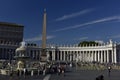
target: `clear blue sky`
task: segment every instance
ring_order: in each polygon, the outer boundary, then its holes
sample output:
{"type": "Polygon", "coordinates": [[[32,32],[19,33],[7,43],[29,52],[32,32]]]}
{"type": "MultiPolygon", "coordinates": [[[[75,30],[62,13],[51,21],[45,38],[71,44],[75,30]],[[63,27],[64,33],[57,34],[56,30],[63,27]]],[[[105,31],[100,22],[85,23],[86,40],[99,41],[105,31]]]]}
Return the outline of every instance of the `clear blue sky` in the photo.
{"type": "Polygon", "coordinates": [[[112,41],[120,42],[120,0],[0,0],[0,21],[3,22],[10,22],[24,25],[25,26],[24,31],[24,38],[26,41],[37,42],[41,43],[42,24],[43,16],[43,12],[45,7],[47,11],[47,39],[48,37],[47,43],[64,44],[70,44],[79,43],[80,41],[87,40],[102,40],[106,42],[107,41],[110,39],[114,40],[112,41]]]}

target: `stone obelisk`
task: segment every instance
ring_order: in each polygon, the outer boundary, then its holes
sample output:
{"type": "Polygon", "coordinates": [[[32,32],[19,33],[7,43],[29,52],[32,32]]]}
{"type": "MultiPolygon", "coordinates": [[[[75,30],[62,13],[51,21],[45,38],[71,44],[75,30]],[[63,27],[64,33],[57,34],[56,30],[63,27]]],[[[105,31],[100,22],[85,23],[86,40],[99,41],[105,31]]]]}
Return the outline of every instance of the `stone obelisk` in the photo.
{"type": "Polygon", "coordinates": [[[42,45],[41,56],[41,60],[42,62],[46,62],[47,60],[46,47],[46,18],[47,14],[46,13],[46,9],[44,9],[43,22],[42,37],[42,45]]]}

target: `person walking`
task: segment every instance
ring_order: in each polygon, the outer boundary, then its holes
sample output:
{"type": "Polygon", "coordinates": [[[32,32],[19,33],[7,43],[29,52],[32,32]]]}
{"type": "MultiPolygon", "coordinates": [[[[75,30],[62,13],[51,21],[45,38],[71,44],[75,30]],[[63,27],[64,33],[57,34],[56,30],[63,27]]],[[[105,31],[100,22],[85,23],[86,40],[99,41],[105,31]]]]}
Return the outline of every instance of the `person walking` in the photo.
{"type": "Polygon", "coordinates": [[[110,78],[111,72],[111,66],[109,66],[108,69],[108,75],[110,78]]]}
{"type": "Polygon", "coordinates": [[[31,76],[35,75],[34,74],[33,69],[31,72],[31,76]]]}

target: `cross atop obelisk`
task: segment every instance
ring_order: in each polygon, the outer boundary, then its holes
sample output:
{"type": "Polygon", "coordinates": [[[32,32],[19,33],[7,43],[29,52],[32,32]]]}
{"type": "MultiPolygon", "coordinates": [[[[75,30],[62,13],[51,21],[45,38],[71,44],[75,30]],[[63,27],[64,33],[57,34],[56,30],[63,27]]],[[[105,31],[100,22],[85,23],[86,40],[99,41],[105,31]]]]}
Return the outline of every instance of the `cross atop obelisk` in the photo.
{"type": "Polygon", "coordinates": [[[46,18],[47,14],[46,13],[46,9],[44,9],[43,22],[42,37],[42,45],[41,56],[41,60],[42,62],[46,62],[47,60],[46,47],[46,18]]]}

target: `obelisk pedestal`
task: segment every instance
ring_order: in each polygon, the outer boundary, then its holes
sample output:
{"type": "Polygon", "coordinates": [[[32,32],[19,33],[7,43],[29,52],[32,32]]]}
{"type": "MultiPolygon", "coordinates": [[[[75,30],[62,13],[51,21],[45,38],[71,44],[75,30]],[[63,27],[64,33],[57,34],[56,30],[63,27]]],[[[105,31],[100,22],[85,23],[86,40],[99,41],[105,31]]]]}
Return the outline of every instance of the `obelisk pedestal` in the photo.
{"type": "Polygon", "coordinates": [[[47,60],[46,49],[43,49],[41,55],[41,62],[46,62],[47,60]]]}

